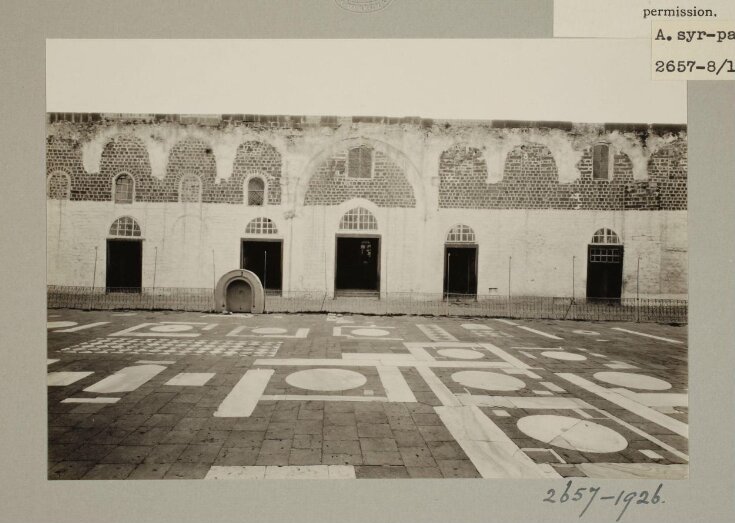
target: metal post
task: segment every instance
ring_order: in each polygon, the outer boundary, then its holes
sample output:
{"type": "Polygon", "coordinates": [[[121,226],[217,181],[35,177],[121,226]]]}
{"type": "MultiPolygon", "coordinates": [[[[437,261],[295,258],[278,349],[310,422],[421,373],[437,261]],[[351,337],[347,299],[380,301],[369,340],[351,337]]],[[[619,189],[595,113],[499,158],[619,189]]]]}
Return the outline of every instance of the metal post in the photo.
{"type": "Polygon", "coordinates": [[[94,265],[93,274],[93,279],[89,302],[89,307],[88,307],[91,311],[92,305],[92,300],[94,295],[94,291],[96,283],[96,270],[98,254],[98,247],[96,246],[94,247],[95,251],[94,265]]]}
{"type": "Polygon", "coordinates": [[[450,288],[451,288],[450,283],[450,278],[451,270],[450,272],[451,253],[447,252],[447,278],[446,293],[445,291],[446,296],[445,297],[447,301],[449,300],[450,288]]]}
{"type": "Polygon", "coordinates": [[[636,322],[640,322],[640,306],[639,287],[639,283],[640,261],[640,256],[638,256],[637,261],[636,284],[636,322]]]}
{"type": "Polygon", "coordinates": [[[511,272],[512,260],[512,256],[509,256],[508,277],[508,315],[511,316],[511,310],[512,312],[511,305],[511,272]]]}
{"type": "Polygon", "coordinates": [[[212,248],[213,275],[213,291],[212,289],[213,295],[212,294],[213,299],[213,303],[212,301],[215,311],[217,308],[215,292],[216,294],[216,275],[215,258],[214,251],[212,248]]]}
{"type": "Polygon", "coordinates": [[[263,283],[264,301],[264,311],[265,309],[265,305],[267,290],[267,251],[264,251],[264,279],[263,283]]]}
{"type": "Polygon", "coordinates": [[[573,256],[572,259],[572,303],[574,303],[575,297],[575,262],[576,256],[573,256]]]}
{"type": "Polygon", "coordinates": [[[153,274],[152,293],[152,299],[151,310],[155,309],[155,291],[156,283],[157,261],[157,247],[158,246],[154,247],[154,270],[153,274]]]}

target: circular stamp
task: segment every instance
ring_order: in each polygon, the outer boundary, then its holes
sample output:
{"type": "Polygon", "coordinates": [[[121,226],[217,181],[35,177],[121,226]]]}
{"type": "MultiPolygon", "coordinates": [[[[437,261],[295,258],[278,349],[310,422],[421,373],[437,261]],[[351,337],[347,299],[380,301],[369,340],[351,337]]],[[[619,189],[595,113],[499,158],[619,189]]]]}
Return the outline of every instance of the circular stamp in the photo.
{"type": "Polygon", "coordinates": [[[389,6],[394,0],[335,0],[335,3],[340,7],[348,11],[359,13],[369,13],[379,11],[389,6]]]}

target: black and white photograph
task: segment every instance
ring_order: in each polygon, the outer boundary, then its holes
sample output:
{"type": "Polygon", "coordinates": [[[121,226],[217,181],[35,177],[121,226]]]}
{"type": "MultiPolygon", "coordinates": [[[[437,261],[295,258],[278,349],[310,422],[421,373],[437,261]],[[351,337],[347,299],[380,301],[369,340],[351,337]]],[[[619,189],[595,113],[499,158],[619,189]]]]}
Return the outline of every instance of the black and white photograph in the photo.
{"type": "Polygon", "coordinates": [[[608,47],[578,42],[521,46],[498,42],[364,41],[51,41],[47,48],[48,111],[46,115],[48,480],[217,480],[423,478],[551,479],[555,478],[684,479],[688,477],[688,343],[687,134],[685,85],[648,80],[647,72],[619,77],[627,65],[608,47]],[[81,111],[76,87],[85,75],[102,78],[81,111]],[[523,70],[530,57],[562,72],[523,70]],[[569,65],[590,55],[597,61],[583,73],[569,65]]]}

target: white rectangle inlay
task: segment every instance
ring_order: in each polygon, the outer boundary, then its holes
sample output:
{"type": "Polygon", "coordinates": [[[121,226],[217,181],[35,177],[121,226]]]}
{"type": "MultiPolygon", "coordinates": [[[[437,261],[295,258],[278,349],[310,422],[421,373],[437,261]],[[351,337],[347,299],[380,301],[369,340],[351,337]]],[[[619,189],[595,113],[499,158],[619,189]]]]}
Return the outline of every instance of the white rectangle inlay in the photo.
{"type": "Polygon", "coordinates": [[[654,451],[649,449],[641,449],[640,452],[650,459],[654,459],[659,460],[664,458],[661,455],[654,451]]]}
{"type": "Polygon", "coordinates": [[[399,368],[388,366],[376,366],[382,384],[385,390],[388,400],[392,402],[417,402],[416,398],[408,385],[399,368]]]}
{"type": "Polygon", "coordinates": [[[179,373],[164,384],[166,385],[177,386],[202,386],[208,382],[216,373],[179,373]]]}
{"type": "Polygon", "coordinates": [[[67,398],[61,401],[61,403],[92,403],[109,404],[118,402],[121,399],[117,397],[95,397],[93,398],[67,398]]]}
{"type": "Polygon", "coordinates": [[[554,335],[525,326],[519,326],[519,328],[548,338],[558,340],[562,340],[563,338],[554,335]]]}
{"type": "Polygon", "coordinates": [[[220,417],[247,417],[251,415],[266,388],[271,377],[275,371],[271,369],[252,369],[247,371],[244,375],[232,389],[219,406],[213,416],[220,417]]]}
{"type": "Polygon", "coordinates": [[[532,409],[547,409],[558,410],[569,409],[592,408],[591,405],[578,398],[566,397],[542,397],[520,396],[499,396],[471,395],[462,393],[455,395],[463,405],[474,405],[480,407],[494,407],[509,408],[532,409]]]}
{"type": "Polygon", "coordinates": [[[650,338],[675,344],[683,344],[683,341],[676,340],[668,338],[656,336],[649,334],[630,330],[618,327],[612,327],[612,330],[615,330],[632,334],[639,336],[650,338]]]}
{"type": "Polygon", "coordinates": [[[461,404],[457,398],[448,387],[446,387],[431,369],[426,367],[417,367],[417,372],[420,374],[432,391],[442,403],[444,406],[460,406],[461,404]]]}
{"type": "Polygon", "coordinates": [[[103,393],[108,393],[129,392],[135,390],[158,374],[167,368],[160,365],[136,365],[134,366],[126,367],[115,373],[84,389],[86,392],[103,393]]]}
{"type": "Polygon", "coordinates": [[[356,479],[354,467],[350,465],[311,465],[305,466],[291,465],[289,466],[212,466],[206,475],[204,479],[229,480],[255,479],[259,480],[268,479],[356,479]]]}
{"type": "Polygon", "coordinates": [[[97,322],[89,324],[74,327],[65,329],[56,330],[53,332],[75,332],[84,330],[92,328],[110,323],[106,322],[97,322]]]}
{"type": "Polygon", "coordinates": [[[92,372],[50,372],[47,376],[47,386],[66,386],[74,383],[94,373],[92,372]]]}
{"type": "Polygon", "coordinates": [[[551,382],[540,382],[541,385],[547,388],[551,391],[561,393],[567,392],[562,388],[551,382]]]}

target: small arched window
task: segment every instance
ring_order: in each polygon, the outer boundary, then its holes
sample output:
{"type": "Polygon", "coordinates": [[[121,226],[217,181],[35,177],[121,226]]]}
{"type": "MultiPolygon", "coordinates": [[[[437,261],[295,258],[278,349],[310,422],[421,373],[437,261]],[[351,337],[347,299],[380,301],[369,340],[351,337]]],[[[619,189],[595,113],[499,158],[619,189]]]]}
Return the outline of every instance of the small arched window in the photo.
{"type": "Polygon", "coordinates": [[[132,203],[134,198],[134,182],[132,176],[126,173],[116,176],[114,183],[114,202],[120,204],[132,203]]]}
{"type": "Polygon", "coordinates": [[[179,194],[180,202],[201,202],[201,182],[198,176],[192,174],[188,174],[183,176],[180,183],[179,194]]]}
{"type": "Polygon", "coordinates": [[[263,179],[259,177],[253,177],[248,180],[247,185],[247,204],[250,206],[263,206],[265,202],[265,183],[263,179]]]}
{"type": "Polygon", "coordinates": [[[270,235],[277,234],[278,230],[273,221],[268,218],[263,217],[259,217],[252,220],[247,224],[245,231],[246,234],[257,234],[270,235]]]}
{"type": "Polygon", "coordinates": [[[460,224],[451,228],[447,236],[446,241],[448,243],[476,243],[476,237],[474,231],[467,225],[460,224]]]}
{"type": "Polygon", "coordinates": [[[109,230],[109,235],[115,237],[141,237],[141,230],[139,225],[132,217],[124,216],[114,221],[109,230]]]}
{"type": "Polygon", "coordinates": [[[68,200],[70,197],[70,181],[69,176],[64,172],[58,171],[53,173],[48,177],[47,184],[47,195],[48,199],[63,200],[68,200]]]}
{"type": "Polygon", "coordinates": [[[361,207],[357,207],[345,213],[341,219],[339,226],[339,230],[348,230],[352,231],[361,230],[377,230],[378,226],[377,221],[371,212],[366,209],[361,207]]]}
{"type": "Polygon", "coordinates": [[[610,180],[609,157],[610,150],[608,143],[598,143],[593,146],[592,155],[592,176],[593,180],[610,180]]]}
{"type": "Polygon", "coordinates": [[[352,148],[348,150],[347,169],[347,176],[351,178],[356,178],[367,179],[372,178],[373,168],[373,148],[364,145],[352,148]]]}
{"type": "Polygon", "coordinates": [[[591,243],[594,244],[606,244],[619,245],[620,241],[618,235],[612,230],[608,228],[603,228],[596,231],[593,236],[591,243]]]}

